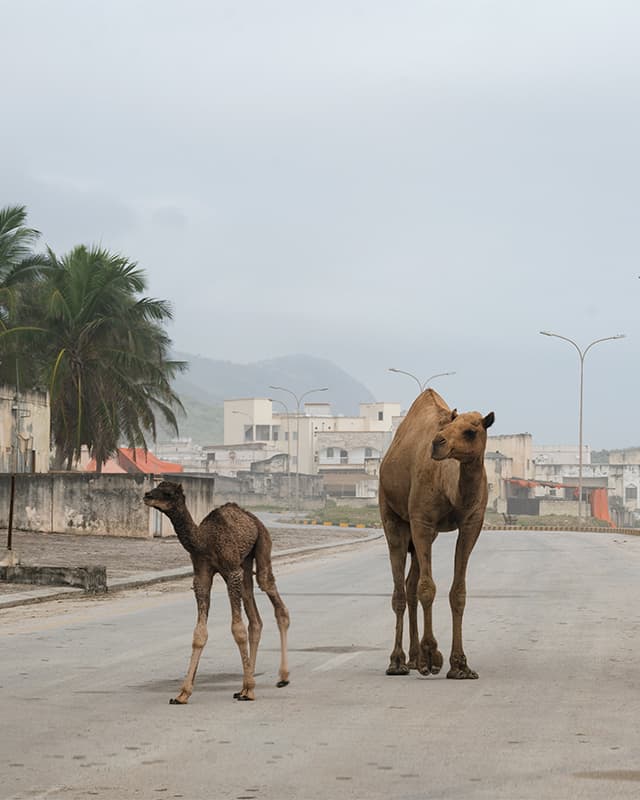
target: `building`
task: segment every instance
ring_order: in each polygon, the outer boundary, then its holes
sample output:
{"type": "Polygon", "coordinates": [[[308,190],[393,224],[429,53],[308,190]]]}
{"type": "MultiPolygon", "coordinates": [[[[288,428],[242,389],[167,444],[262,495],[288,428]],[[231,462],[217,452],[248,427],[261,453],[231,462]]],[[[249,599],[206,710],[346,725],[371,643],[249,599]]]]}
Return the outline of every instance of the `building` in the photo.
{"type": "MultiPolygon", "coordinates": [[[[185,470],[181,464],[161,460],[149,451],[145,451],[141,448],[119,448],[116,454],[102,465],[101,473],[106,474],[159,474],[181,473],[185,470]]],[[[96,460],[91,458],[84,468],[84,472],[97,472],[96,460]]]]}
{"type": "Polygon", "coordinates": [[[0,472],[48,472],[51,452],[50,441],[50,407],[48,394],[44,392],[32,391],[17,393],[16,387],[4,385],[0,387],[0,472]]]}
{"type": "Polygon", "coordinates": [[[329,403],[313,402],[305,403],[300,413],[291,413],[285,406],[285,413],[275,412],[270,398],[241,398],[224,401],[224,445],[208,446],[202,448],[207,457],[209,470],[229,475],[237,475],[239,471],[250,469],[249,465],[272,460],[277,453],[286,456],[286,461],[273,461],[273,468],[278,470],[285,466],[289,475],[298,480],[301,475],[322,475],[327,493],[332,495],[368,498],[375,502],[377,495],[377,466],[391,440],[393,430],[402,410],[399,403],[362,403],[359,416],[333,415],[329,403]]]}
{"type": "Polygon", "coordinates": [[[155,454],[159,459],[181,464],[185,472],[192,473],[202,473],[207,472],[207,458],[202,446],[193,442],[191,438],[175,438],[167,442],[155,444],[155,454]]]}

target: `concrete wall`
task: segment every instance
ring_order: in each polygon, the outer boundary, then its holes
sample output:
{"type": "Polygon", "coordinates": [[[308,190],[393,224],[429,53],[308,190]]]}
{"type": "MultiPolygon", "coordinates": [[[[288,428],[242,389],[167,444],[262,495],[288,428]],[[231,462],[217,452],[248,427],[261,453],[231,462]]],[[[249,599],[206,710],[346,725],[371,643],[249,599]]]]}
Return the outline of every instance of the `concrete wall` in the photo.
{"type": "MultiPolygon", "coordinates": [[[[13,526],[16,530],[137,537],[170,536],[174,534],[170,520],[162,513],[145,505],[142,498],[163,477],[147,475],[102,475],[78,473],[50,473],[46,475],[22,474],[16,475],[13,526]]],[[[197,523],[212,510],[226,502],[236,502],[247,509],[263,505],[280,505],[284,510],[290,503],[288,475],[284,474],[246,474],[238,479],[221,476],[169,475],[166,479],[181,483],[191,515],[197,523]]],[[[324,504],[323,480],[318,476],[300,475],[300,508],[316,508],[324,504]]],[[[0,473],[0,528],[8,528],[11,475],[0,473]]],[[[293,479],[290,486],[295,491],[293,479]]]]}
{"type": "MultiPolygon", "coordinates": [[[[551,515],[576,516],[578,515],[578,502],[569,500],[550,500],[540,499],[539,514],[541,516],[551,515]]],[[[590,512],[587,508],[587,513],[591,513],[590,512]]]]}
{"type": "MultiPolygon", "coordinates": [[[[13,525],[15,529],[48,532],[143,537],[174,534],[168,519],[160,532],[154,524],[155,510],[147,508],[141,497],[157,483],[153,476],[121,475],[90,475],[79,473],[49,473],[48,475],[22,474],[16,476],[13,525]]],[[[220,502],[215,504],[213,481],[209,478],[181,477],[180,480],[187,496],[188,506],[195,519],[200,519],[220,502]]],[[[8,524],[10,497],[10,476],[3,473],[0,477],[0,527],[6,528],[8,524]]]]}

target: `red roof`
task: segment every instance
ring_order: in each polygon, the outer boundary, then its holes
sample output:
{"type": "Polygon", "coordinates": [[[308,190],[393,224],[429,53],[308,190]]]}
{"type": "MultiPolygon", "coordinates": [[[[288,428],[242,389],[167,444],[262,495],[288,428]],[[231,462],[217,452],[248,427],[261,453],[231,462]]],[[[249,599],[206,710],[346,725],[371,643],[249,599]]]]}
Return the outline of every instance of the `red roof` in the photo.
{"type": "MultiPolygon", "coordinates": [[[[102,472],[107,474],[126,473],[161,474],[168,473],[182,473],[184,468],[181,464],[162,460],[149,451],[145,452],[142,448],[119,448],[117,456],[108,460],[102,467],[102,472]]],[[[84,471],[96,472],[96,460],[91,458],[84,471]]]]}

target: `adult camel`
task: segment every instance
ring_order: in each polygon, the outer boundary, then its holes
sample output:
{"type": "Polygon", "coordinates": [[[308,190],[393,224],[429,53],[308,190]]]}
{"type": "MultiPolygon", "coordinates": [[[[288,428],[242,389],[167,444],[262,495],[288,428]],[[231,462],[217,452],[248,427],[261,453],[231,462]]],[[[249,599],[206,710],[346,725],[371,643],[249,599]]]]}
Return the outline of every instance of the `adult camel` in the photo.
{"type": "Polygon", "coordinates": [[[399,427],[380,467],[379,505],[388,546],[394,585],[392,606],[396,616],[395,640],[387,675],[405,675],[414,668],[424,675],[438,673],[444,663],[432,629],[432,606],[436,591],[432,573],[432,546],[439,532],[458,529],[453,581],[449,595],[453,624],[453,634],[448,679],[475,679],[479,675],[468,666],[462,639],[462,622],[466,599],[466,573],[468,560],[482,528],[488,495],[484,458],[488,429],[494,422],[494,412],[484,416],[478,412],[456,413],[433,389],[428,389],[417,397],[399,427]],[[403,648],[403,619],[408,604],[410,642],[408,663],[403,648]],[[417,617],[417,600],[422,604],[424,619],[423,638],[419,640],[417,617]],[[405,581],[406,560],[411,553],[411,567],[405,581]]]}

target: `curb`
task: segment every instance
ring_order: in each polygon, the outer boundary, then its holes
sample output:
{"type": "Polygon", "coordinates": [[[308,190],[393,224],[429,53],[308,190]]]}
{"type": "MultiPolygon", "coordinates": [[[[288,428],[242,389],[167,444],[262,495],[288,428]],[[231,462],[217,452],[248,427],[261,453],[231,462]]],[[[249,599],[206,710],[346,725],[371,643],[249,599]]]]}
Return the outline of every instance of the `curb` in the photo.
{"type": "Polygon", "coordinates": [[[381,524],[372,524],[356,523],[321,521],[314,519],[300,519],[298,520],[293,520],[291,524],[306,526],[309,525],[314,525],[326,527],[333,526],[333,527],[350,528],[358,528],[362,529],[367,528],[381,528],[381,524]]]}
{"type": "MultiPolygon", "coordinates": [[[[20,606],[79,596],[87,596],[86,592],[82,588],[61,587],[45,588],[41,588],[9,595],[5,598],[0,597],[0,610],[20,606]]],[[[165,582],[193,575],[193,567],[184,567],[154,572],[142,573],[121,578],[116,578],[111,581],[107,580],[107,593],[136,588],[156,583],[165,582]]],[[[341,541],[280,550],[272,553],[273,560],[289,556],[315,551],[340,547],[372,541],[382,537],[383,533],[375,533],[368,536],[341,541]]],[[[92,597],[104,597],[104,594],[100,595],[91,594],[92,597]]]]}
{"type": "Polygon", "coordinates": [[[640,536],[640,529],[615,528],[599,527],[583,527],[579,528],[570,526],[529,526],[526,528],[521,528],[517,526],[495,525],[484,525],[482,530],[493,531],[531,532],[546,531],[571,532],[591,532],[620,534],[634,536],[640,536]]]}

